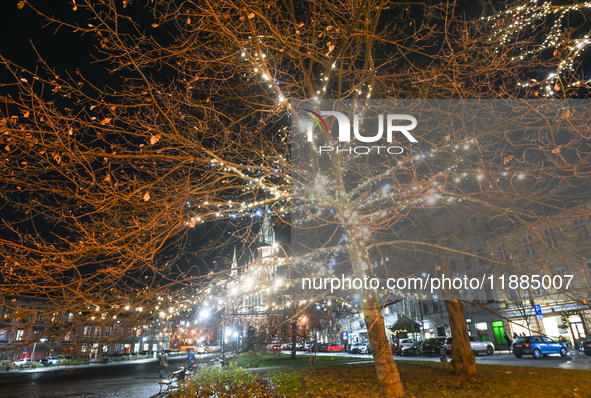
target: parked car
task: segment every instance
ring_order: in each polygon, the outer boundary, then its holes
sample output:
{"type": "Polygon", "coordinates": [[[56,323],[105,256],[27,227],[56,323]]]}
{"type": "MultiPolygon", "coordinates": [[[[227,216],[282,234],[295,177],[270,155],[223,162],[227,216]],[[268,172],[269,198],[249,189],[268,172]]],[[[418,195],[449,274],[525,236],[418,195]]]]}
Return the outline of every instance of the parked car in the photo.
{"type": "Polygon", "coordinates": [[[56,365],[60,363],[64,360],[64,357],[62,356],[55,356],[51,357],[48,357],[46,358],[48,362],[49,365],[56,365]]]}
{"type": "Polygon", "coordinates": [[[31,366],[33,365],[31,358],[22,358],[17,360],[12,363],[12,366],[18,367],[31,366]]]}
{"type": "Polygon", "coordinates": [[[38,359],[36,362],[41,364],[44,365],[50,365],[50,363],[48,359],[49,358],[40,358],[42,359],[38,359]]]}
{"type": "Polygon", "coordinates": [[[325,343],[320,346],[319,349],[320,352],[343,352],[344,350],[345,349],[341,346],[336,345],[328,344],[325,343]]]}
{"type": "Polygon", "coordinates": [[[394,339],[392,346],[392,353],[395,354],[401,354],[402,348],[412,346],[415,342],[415,340],[411,338],[404,338],[402,339],[394,339]]]}
{"type": "Polygon", "coordinates": [[[412,344],[413,345],[403,347],[401,351],[401,355],[406,356],[417,356],[421,354],[422,354],[422,347],[423,341],[418,341],[412,344]]]}
{"type": "MultiPolygon", "coordinates": [[[[495,348],[493,343],[489,341],[484,341],[477,337],[469,336],[470,344],[471,348],[475,355],[482,353],[486,353],[488,355],[493,355],[495,348]]],[[[450,354],[452,350],[452,346],[453,338],[449,336],[446,340],[445,349],[446,347],[446,353],[450,354]]]]}
{"type": "Polygon", "coordinates": [[[493,343],[489,341],[485,341],[477,337],[474,337],[470,336],[470,344],[473,351],[477,356],[480,353],[486,353],[487,355],[491,355],[495,352],[495,347],[493,343]]]}
{"type": "Polygon", "coordinates": [[[201,346],[198,346],[196,350],[196,354],[206,354],[208,352],[205,347],[201,346]]]}
{"type": "Polygon", "coordinates": [[[369,344],[365,343],[356,343],[358,344],[353,344],[350,349],[349,352],[353,354],[366,354],[370,353],[370,349],[369,344]]]}
{"type": "Polygon", "coordinates": [[[423,344],[423,351],[426,355],[430,356],[441,355],[446,353],[445,342],[446,344],[446,337],[433,337],[435,338],[430,338],[426,340],[423,344]]]}
{"type": "Polygon", "coordinates": [[[282,350],[282,345],[280,344],[275,344],[272,346],[272,350],[277,352],[282,350]]]}
{"type": "Polygon", "coordinates": [[[591,335],[590,335],[585,338],[585,339],[581,341],[580,345],[582,350],[587,356],[591,356],[591,335]]]}
{"type": "Polygon", "coordinates": [[[308,342],[309,346],[308,350],[311,352],[319,352],[321,344],[320,344],[316,342],[308,342]]]}
{"type": "Polygon", "coordinates": [[[299,343],[297,344],[296,345],[296,350],[299,351],[309,351],[309,345],[306,343],[299,343]]]}
{"type": "Polygon", "coordinates": [[[521,336],[516,338],[512,345],[512,351],[517,358],[522,358],[523,355],[531,355],[535,358],[541,358],[542,356],[546,356],[550,354],[559,354],[563,357],[567,356],[568,351],[565,344],[556,342],[556,341],[546,336],[540,335],[535,336],[521,336]]]}

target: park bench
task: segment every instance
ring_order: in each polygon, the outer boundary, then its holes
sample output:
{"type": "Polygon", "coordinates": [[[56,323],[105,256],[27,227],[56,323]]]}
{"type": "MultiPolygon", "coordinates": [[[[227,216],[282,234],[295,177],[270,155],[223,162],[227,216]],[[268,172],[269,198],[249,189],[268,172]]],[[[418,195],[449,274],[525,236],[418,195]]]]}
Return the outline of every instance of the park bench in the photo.
{"type": "Polygon", "coordinates": [[[176,388],[178,388],[180,382],[184,382],[186,374],[184,367],[172,373],[172,374],[168,379],[164,379],[159,381],[160,388],[160,392],[162,392],[163,387],[166,386],[166,391],[176,388]]]}

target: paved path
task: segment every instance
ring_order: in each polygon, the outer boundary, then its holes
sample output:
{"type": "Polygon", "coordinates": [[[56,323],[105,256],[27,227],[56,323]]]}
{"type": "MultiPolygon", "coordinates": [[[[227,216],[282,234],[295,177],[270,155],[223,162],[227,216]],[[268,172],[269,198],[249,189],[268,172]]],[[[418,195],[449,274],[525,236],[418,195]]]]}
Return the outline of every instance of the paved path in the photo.
{"type": "MultiPolygon", "coordinates": [[[[145,398],[153,396],[159,392],[159,367],[157,359],[145,359],[129,362],[73,367],[49,367],[37,370],[9,371],[11,372],[0,371],[0,397],[13,398],[127,398],[145,398]]],[[[185,364],[186,359],[183,357],[169,358],[170,365],[164,374],[169,375],[180,366],[185,364]]],[[[203,355],[196,358],[200,361],[209,361],[213,355],[203,355]]]]}

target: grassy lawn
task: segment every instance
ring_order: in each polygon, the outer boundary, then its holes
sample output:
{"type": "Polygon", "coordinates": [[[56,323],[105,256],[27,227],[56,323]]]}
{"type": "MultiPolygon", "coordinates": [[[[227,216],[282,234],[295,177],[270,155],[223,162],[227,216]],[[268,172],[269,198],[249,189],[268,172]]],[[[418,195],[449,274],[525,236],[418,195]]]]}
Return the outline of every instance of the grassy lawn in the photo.
{"type": "MultiPolygon", "coordinates": [[[[277,353],[262,354],[248,353],[242,353],[234,358],[230,359],[230,365],[246,368],[268,367],[277,366],[287,366],[306,365],[315,359],[310,360],[310,355],[302,354],[298,353],[296,359],[292,360],[289,355],[277,353]]],[[[324,355],[315,357],[317,363],[329,363],[339,361],[364,360],[364,358],[353,356],[325,356],[324,355]]]]}
{"type": "MultiPolygon", "coordinates": [[[[421,397],[535,397],[591,397],[591,372],[584,370],[572,370],[482,365],[478,365],[479,375],[465,379],[455,376],[450,367],[439,363],[421,362],[404,362],[398,364],[404,386],[408,396],[421,397]]],[[[289,397],[380,397],[379,390],[376,383],[376,376],[373,364],[354,364],[313,368],[304,368],[271,372],[267,373],[278,386],[279,391],[289,397]]]]}

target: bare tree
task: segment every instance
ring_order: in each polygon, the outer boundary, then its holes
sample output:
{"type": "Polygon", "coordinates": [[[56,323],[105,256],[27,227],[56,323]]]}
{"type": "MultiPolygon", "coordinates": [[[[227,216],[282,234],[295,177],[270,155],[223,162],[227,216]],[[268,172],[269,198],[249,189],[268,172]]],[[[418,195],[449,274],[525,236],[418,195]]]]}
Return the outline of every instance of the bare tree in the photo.
{"type": "MultiPolygon", "coordinates": [[[[469,15],[473,8],[452,3],[400,3],[360,0],[298,2],[286,1],[155,1],[148,9],[129,1],[83,1],[72,5],[72,15],[62,18],[42,11],[35,1],[26,2],[56,27],[86,35],[97,43],[90,51],[97,59],[97,67],[112,73],[108,84],[77,73],[75,67],[61,74],[52,68],[51,60],[43,60],[36,70],[0,59],[14,81],[2,86],[0,194],[10,215],[4,218],[0,276],[4,297],[15,294],[47,296],[58,309],[98,309],[106,317],[125,312],[123,301],[154,315],[163,303],[155,298],[162,292],[174,314],[202,297],[212,293],[205,288],[223,274],[197,267],[187,270],[177,262],[189,239],[210,240],[215,233],[205,229],[215,224],[225,238],[252,239],[252,223],[233,223],[233,219],[256,218],[257,212],[268,203],[280,220],[288,223],[294,207],[290,202],[290,140],[287,121],[294,99],[519,98],[570,97],[587,84],[576,78],[578,54],[589,44],[585,34],[562,26],[567,13],[585,12],[585,6],[484,8],[485,18],[469,15]]],[[[469,197],[476,203],[497,200],[506,190],[513,201],[526,193],[513,188],[513,180],[497,185],[500,195],[487,195],[480,185],[455,189],[445,184],[459,178],[450,167],[460,162],[453,146],[466,144],[466,135],[432,133],[422,148],[446,154],[431,164],[413,161],[417,153],[403,155],[401,168],[394,164],[380,165],[400,173],[391,190],[398,192],[379,201],[387,213],[372,216],[369,232],[346,216],[331,221],[351,237],[344,247],[359,275],[380,256],[374,235],[392,236],[412,212],[437,196],[469,197]]],[[[588,156],[579,149],[580,139],[562,144],[543,134],[530,142],[551,160],[543,165],[518,157],[521,140],[509,150],[493,137],[475,136],[465,173],[494,180],[500,160],[509,169],[564,179],[583,171],[576,166],[586,164],[588,156]],[[570,156],[551,156],[559,147],[570,156]]],[[[363,310],[384,396],[397,397],[405,394],[389,347],[381,313],[384,297],[366,288],[363,310]]],[[[379,192],[372,188],[362,195],[350,194],[353,205],[365,210],[379,192]]],[[[475,365],[468,357],[468,366],[456,368],[459,373],[474,373],[475,365]]],[[[364,183],[380,182],[383,177],[373,171],[364,183]]],[[[465,354],[469,349],[468,339],[459,340],[465,354]]],[[[343,184],[333,191],[352,194],[343,184]]],[[[347,210],[344,202],[332,206],[339,211],[347,210]]],[[[209,251],[221,244],[212,240],[209,251]]]]}

